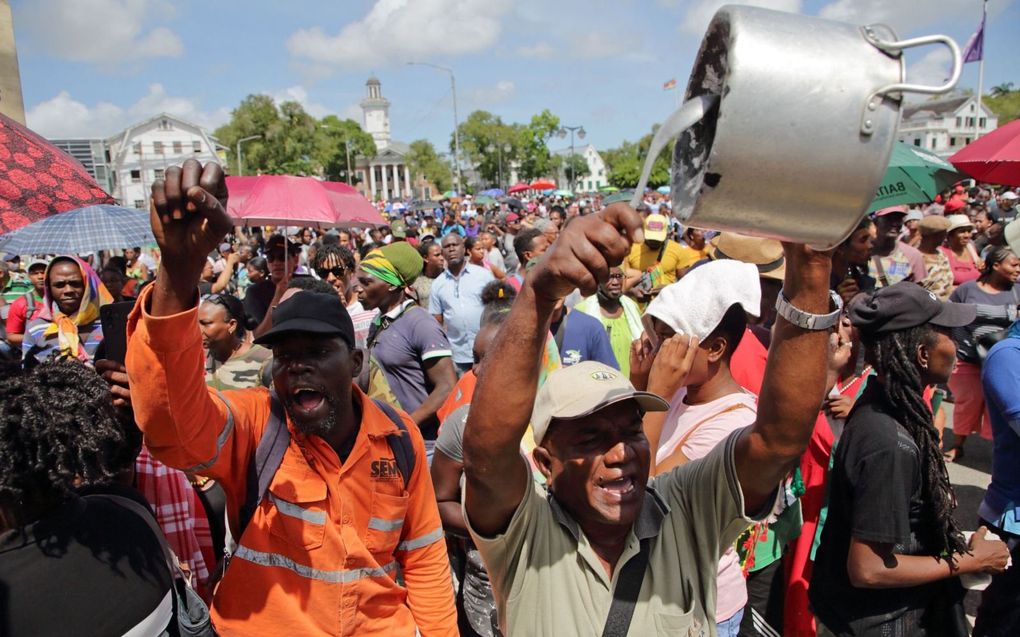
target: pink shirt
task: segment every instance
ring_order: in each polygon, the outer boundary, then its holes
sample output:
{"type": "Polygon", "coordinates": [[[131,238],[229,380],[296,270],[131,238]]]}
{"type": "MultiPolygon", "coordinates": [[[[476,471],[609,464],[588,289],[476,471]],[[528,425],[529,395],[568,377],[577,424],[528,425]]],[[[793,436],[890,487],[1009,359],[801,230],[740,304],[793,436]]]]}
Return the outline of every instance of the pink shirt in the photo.
{"type": "MultiPolygon", "coordinates": [[[[734,431],[752,424],[756,417],[756,398],[751,393],[740,393],[730,394],[711,402],[698,405],[689,405],[683,402],[687,393],[686,388],[682,388],[673,396],[665,421],[656,460],[657,464],[666,460],[680,447],[685,457],[692,460],[702,458],[734,431]]],[[[747,599],[746,583],[734,547],[729,547],[720,559],[717,579],[716,621],[720,622],[730,618],[746,605],[747,599]]]]}

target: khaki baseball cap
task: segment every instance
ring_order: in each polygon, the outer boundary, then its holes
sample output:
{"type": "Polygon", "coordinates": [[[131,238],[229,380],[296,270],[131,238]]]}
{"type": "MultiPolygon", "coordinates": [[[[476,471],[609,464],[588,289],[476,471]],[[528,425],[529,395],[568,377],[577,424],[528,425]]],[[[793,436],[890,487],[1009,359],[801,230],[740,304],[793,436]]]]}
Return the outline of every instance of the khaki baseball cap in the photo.
{"type": "Polygon", "coordinates": [[[619,371],[599,362],[586,361],[571,366],[559,369],[550,374],[538,393],[536,398],[531,421],[534,438],[537,444],[541,444],[550,424],[553,419],[574,419],[590,415],[603,408],[628,399],[634,399],[645,412],[669,410],[669,403],[657,395],[647,392],[637,391],[626,376],[619,371]]]}

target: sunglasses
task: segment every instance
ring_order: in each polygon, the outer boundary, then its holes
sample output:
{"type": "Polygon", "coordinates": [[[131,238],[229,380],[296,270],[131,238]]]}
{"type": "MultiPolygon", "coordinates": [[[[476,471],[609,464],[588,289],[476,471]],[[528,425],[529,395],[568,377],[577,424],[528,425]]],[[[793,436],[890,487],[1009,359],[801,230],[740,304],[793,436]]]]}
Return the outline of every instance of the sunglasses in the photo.
{"type": "Polygon", "coordinates": [[[339,279],[344,277],[347,271],[345,267],[341,265],[342,266],[335,266],[331,268],[315,268],[316,273],[320,279],[325,280],[332,274],[335,278],[339,279]]]}

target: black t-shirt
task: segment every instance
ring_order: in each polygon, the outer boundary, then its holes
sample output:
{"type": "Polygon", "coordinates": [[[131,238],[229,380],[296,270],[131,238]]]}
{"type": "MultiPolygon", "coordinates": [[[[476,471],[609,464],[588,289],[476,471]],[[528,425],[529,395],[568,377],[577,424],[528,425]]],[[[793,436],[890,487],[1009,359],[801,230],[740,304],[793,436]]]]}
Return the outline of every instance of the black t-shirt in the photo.
{"type": "Polygon", "coordinates": [[[894,553],[904,555],[935,555],[921,545],[916,532],[921,526],[921,494],[922,482],[920,452],[914,440],[885,403],[878,381],[871,380],[850,415],[838,445],[830,478],[828,512],[814,566],[809,595],[814,612],[827,628],[841,636],[919,637],[930,634],[921,626],[923,612],[941,584],[894,589],[865,589],[852,586],[848,577],[847,562],[851,537],[870,542],[892,544],[894,553]]]}
{"type": "MultiPolygon", "coordinates": [[[[114,502],[97,497],[85,498],[74,496],[45,517],[24,527],[0,533],[0,635],[7,637],[104,636],[125,634],[153,613],[171,591],[171,579],[161,546],[144,519],[114,502]]],[[[130,498],[130,490],[117,491],[110,487],[110,491],[130,498]]]]}
{"type": "Polygon", "coordinates": [[[246,313],[255,319],[257,323],[261,324],[270,308],[275,292],[275,285],[270,279],[266,279],[257,283],[253,284],[247,288],[243,302],[246,313]]]}

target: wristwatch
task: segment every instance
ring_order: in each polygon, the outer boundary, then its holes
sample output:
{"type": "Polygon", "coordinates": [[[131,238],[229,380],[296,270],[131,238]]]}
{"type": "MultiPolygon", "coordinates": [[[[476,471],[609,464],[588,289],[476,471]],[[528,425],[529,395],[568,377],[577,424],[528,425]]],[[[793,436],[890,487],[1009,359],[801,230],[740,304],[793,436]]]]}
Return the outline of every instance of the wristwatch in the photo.
{"type": "Polygon", "coordinates": [[[814,314],[802,311],[793,306],[781,290],[777,298],[776,307],[777,312],[789,322],[805,330],[817,331],[828,330],[838,323],[843,307],[842,298],[834,291],[830,290],[830,298],[835,309],[828,314],[814,314]]]}

